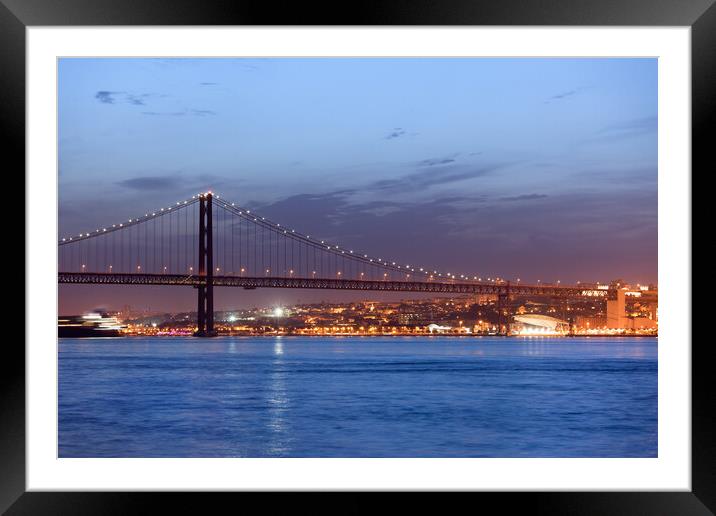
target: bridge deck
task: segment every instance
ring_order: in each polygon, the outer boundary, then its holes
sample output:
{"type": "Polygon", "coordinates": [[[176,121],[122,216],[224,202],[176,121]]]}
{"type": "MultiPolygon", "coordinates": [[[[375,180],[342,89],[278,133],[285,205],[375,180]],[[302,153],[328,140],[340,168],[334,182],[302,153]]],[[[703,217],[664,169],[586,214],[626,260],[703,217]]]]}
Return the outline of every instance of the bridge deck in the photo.
{"type": "MultiPolygon", "coordinates": [[[[266,277],[213,276],[213,285],[219,287],[240,287],[248,289],[265,288],[335,289],[342,290],[424,292],[428,293],[533,295],[559,297],[607,297],[607,290],[589,290],[574,286],[522,285],[499,283],[415,281],[363,280],[316,278],[266,277]]],[[[205,278],[195,275],[159,274],[67,272],[59,272],[58,282],[62,284],[107,284],[199,286],[205,284],[205,278]]]]}

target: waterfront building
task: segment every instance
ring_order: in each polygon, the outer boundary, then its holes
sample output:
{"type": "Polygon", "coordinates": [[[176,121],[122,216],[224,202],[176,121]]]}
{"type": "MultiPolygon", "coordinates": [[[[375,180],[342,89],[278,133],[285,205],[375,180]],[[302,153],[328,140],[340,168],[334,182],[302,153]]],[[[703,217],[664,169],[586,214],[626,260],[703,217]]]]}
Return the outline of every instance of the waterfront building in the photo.
{"type": "Polygon", "coordinates": [[[606,302],[607,308],[607,325],[606,323],[607,328],[624,328],[626,323],[626,291],[620,288],[612,289],[611,293],[606,302]]]}
{"type": "Polygon", "coordinates": [[[514,316],[515,326],[514,324],[513,331],[519,334],[563,334],[569,331],[569,322],[564,320],[549,316],[536,314],[522,314],[514,316]]]}

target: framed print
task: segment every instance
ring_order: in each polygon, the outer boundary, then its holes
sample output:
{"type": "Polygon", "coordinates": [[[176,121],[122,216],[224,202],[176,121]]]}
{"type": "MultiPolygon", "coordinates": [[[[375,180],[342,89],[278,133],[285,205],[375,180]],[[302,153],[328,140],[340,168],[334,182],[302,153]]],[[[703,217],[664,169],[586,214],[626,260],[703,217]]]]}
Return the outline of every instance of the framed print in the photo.
{"type": "MultiPolygon", "coordinates": [[[[389,3],[346,18],[330,11],[263,11],[255,6],[153,2],[136,11],[111,1],[85,5],[5,1],[2,7],[4,86],[2,120],[10,128],[6,149],[26,172],[26,349],[9,346],[4,368],[3,507],[10,514],[72,511],[83,505],[91,511],[139,511],[149,494],[100,494],[95,491],[528,491],[517,501],[551,512],[657,512],[707,514],[714,509],[714,448],[708,351],[692,334],[692,221],[699,220],[690,171],[706,167],[709,146],[705,131],[713,117],[716,8],[707,1],[599,5],[586,1],[545,6],[457,2],[435,5],[389,3]]],[[[355,495],[348,504],[356,512],[372,501],[355,495]]]]}

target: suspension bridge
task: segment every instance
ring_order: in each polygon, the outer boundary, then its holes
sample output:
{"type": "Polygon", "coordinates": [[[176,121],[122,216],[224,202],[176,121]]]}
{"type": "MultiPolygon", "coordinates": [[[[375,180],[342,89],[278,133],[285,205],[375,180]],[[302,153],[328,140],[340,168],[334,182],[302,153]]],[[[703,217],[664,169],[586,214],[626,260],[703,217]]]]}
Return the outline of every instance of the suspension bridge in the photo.
{"type": "Polygon", "coordinates": [[[609,292],[564,285],[528,285],[518,282],[452,273],[379,257],[299,232],[225,200],[211,192],[206,192],[116,224],[61,238],[58,244],[58,282],[64,284],[102,284],[190,286],[197,289],[197,336],[214,336],[213,287],[329,289],[495,295],[500,305],[512,295],[530,295],[563,298],[589,296],[606,297],[609,292]]]}

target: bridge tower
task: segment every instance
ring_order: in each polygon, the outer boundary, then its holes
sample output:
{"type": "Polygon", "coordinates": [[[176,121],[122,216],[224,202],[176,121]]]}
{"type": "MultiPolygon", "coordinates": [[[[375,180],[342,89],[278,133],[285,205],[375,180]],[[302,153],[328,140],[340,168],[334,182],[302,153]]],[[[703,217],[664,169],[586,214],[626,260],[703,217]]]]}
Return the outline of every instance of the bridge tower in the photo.
{"type": "Polygon", "coordinates": [[[199,207],[199,218],[198,275],[205,279],[204,283],[198,286],[197,330],[194,336],[203,337],[211,337],[216,335],[214,328],[213,297],[213,235],[212,212],[212,193],[200,194],[199,207]]]}
{"type": "Polygon", "coordinates": [[[511,331],[511,316],[509,308],[510,294],[510,282],[508,281],[504,290],[498,293],[497,298],[498,326],[498,334],[500,335],[509,336],[511,331]]]}

